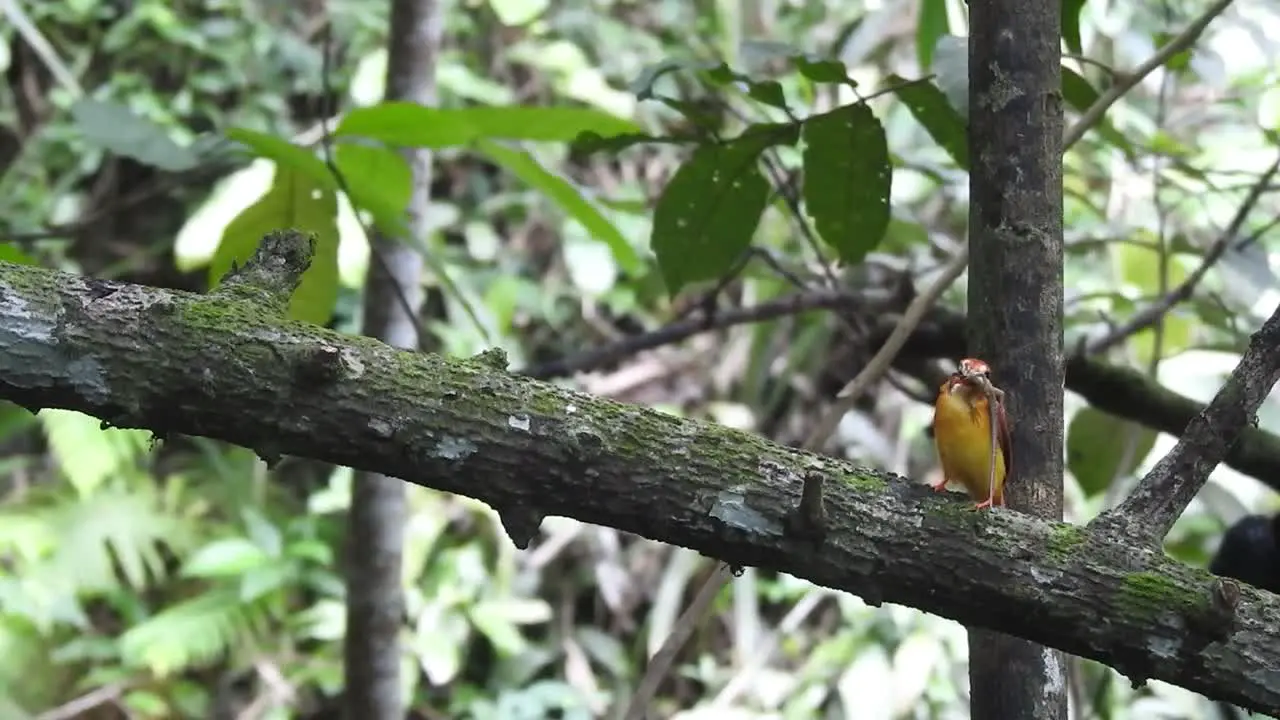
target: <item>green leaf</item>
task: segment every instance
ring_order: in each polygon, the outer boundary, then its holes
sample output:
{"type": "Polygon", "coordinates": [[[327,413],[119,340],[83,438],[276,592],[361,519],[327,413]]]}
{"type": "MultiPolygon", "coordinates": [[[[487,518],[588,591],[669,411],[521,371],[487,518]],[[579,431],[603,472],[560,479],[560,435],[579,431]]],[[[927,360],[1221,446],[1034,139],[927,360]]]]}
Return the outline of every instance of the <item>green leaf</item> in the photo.
{"type": "Polygon", "coordinates": [[[230,537],[213,541],[196,551],[184,564],[182,574],[188,577],[224,577],[241,575],[250,570],[265,566],[271,560],[264,550],[246,538],[240,537],[230,537]]]}
{"type": "MultiPolygon", "coordinates": [[[[1148,301],[1162,294],[1159,253],[1156,249],[1133,243],[1119,242],[1111,245],[1112,259],[1121,281],[1140,292],[1148,301]]],[[[1193,337],[1194,325],[1187,315],[1177,309],[1164,314],[1160,351],[1161,357],[1167,357],[1190,347],[1193,337]]],[[[1139,363],[1144,366],[1150,362],[1155,352],[1155,328],[1150,328],[1134,334],[1129,340],[1139,363]]],[[[1169,258],[1165,268],[1166,276],[1163,291],[1167,292],[1185,280],[1187,272],[1184,266],[1173,258],[1169,258]]],[[[1151,240],[1149,235],[1143,239],[1151,240]]]]}
{"type": "Polygon", "coordinates": [[[212,662],[237,646],[251,646],[268,625],[267,612],[262,604],[241,602],[234,590],[223,589],[205,592],[167,607],[159,613],[133,626],[121,635],[119,643],[121,658],[127,666],[147,669],[158,676],[165,676],[192,666],[212,662]]]}
{"type": "Polygon", "coordinates": [[[168,716],[173,710],[161,695],[155,692],[143,690],[133,690],[126,693],[122,699],[124,705],[131,711],[142,717],[155,717],[168,716]]]}
{"type": "Polygon", "coordinates": [[[338,143],[334,149],[334,164],[341,174],[350,200],[355,207],[366,211],[373,217],[374,223],[382,232],[393,237],[403,236],[406,229],[406,210],[413,190],[413,174],[408,164],[400,153],[385,147],[351,143],[338,143]]]}
{"type": "Polygon", "coordinates": [[[23,265],[37,265],[36,260],[25,253],[14,244],[5,242],[7,243],[0,243],[0,261],[23,265]]]}
{"type": "Polygon", "coordinates": [[[918,60],[922,69],[930,69],[935,48],[939,37],[948,34],[950,30],[946,6],[946,0],[922,0],[919,12],[916,35],[918,60]]]}
{"type": "Polygon", "coordinates": [[[806,208],[823,240],[835,249],[845,263],[856,264],[883,239],[890,218],[889,203],[892,177],[884,128],[866,104],[858,103],[806,119],[804,126],[804,197],[806,208]]]}
{"type": "Polygon", "coordinates": [[[194,151],[175,142],[165,128],[117,103],[81,97],[73,103],[70,110],[77,128],[89,142],[109,151],[170,172],[187,170],[199,165],[200,159],[194,151]]]}
{"type": "Polygon", "coordinates": [[[812,58],[801,55],[793,56],[793,62],[798,72],[804,77],[812,82],[819,83],[837,83],[846,84],[856,87],[856,83],[848,77],[847,68],[843,62],[837,59],[828,59],[812,58]]]}
{"type": "MultiPolygon", "coordinates": [[[[258,202],[246,209],[227,226],[209,268],[210,283],[215,284],[231,267],[233,263],[243,264],[252,256],[263,236],[272,231],[290,229],[312,234],[317,242],[312,262],[292,296],[289,309],[289,317],[321,325],[330,319],[337,296],[338,273],[337,264],[338,239],[336,198],[332,189],[319,187],[310,177],[285,164],[276,167],[273,186],[258,202]]],[[[327,168],[321,165],[324,176],[333,179],[327,168]]]]}
{"type": "Polygon", "coordinates": [[[1080,16],[1086,0],[1061,0],[1061,17],[1062,37],[1070,51],[1077,54],[1082,54],[1082,45],[1080,33],[1080,16]]]}
{"type": "MultiPolygon", "coordinates": [[[[1063,65],[1062,70],[1063,96],[1068,106],[1079,112],[1085,112],[1099,99],[1100,95],[1085,78],[1069,67],[1063,65]]],[[[1104,116],[1094,128],[1102,138],[1123,152],[1129,157],[1133,157],[1135,151],[1128,139],[1104,116]]]]}
{"type": "Polygon", "coordinates": [[[296,582],[297,578],[291,566],[284,564],[270,564],[253,569],[241,575],[239,585],[239,596],[242,602],[252,602],[267,594],[288,586],[292,583],[296,582]]]}
{"type": "Polygon", "coordinates": [[[449,109],[430,108],[412,103],[391,102],[350,111],[334,132],[335,137],[362,136],[398,146],[440,148],[466,145],[482,138],[531,141],[570,142],[586,130],[605,136],[640,132],[640,127],[629,121],[595,109],[571,107],[534,107],[520,106],[449,109]]]}
{"type": "Polygon", "coordinates": [[[1157,432],[1091,407],[1085,407],[1074,416],[1069,426],[1067,440],[1067,465],[1086,495],[1091,497],[1105,491],[1116,477],[1133,473],[1141,464],[1153,447],[1156,439],[1157,432]]]}
{"type": "Polygon", "coordinates": [[[748,96],[769,106],[784,110],[788,108],[784,92],[780,83],[776,81],[751,82],[748,86],[748,96]]]}
{"type": "Polygon", "coordinates": [[[702,146],[678,169],[664,190],[655,207],[651,243],[669,293],[674,296],[688,283],[714,279],[724,274],[749,244],[765,208],[769,186],[757,167],[758,155],[773,144],[792,144],[797,140],[795,125],[757,125],[732,141],[702,146]]]}
{"type": "Polygon", "coordinates": [[[310,150],[271,135],[241,128],[233,128],[227,132],[227,138],[241,144],[255,156],[274,161],[279,166],[287,167],[301,174],[322,190],[333,191],[337,189],[336,180],[323,161],[310,150]]]}
{"type": "Polygon", "coordinates": [[[895,74],[887,78],[888,85],[896,87],[895,91],[913,116],[952,158],[961,169],[969,169],[969,153],[966,121],[948,101],[944,93],[929,81],[909,82],[895,74]]]}
{"type": "Polygon", "coordinates": [[[579,223],[596,239],[608,246],[619,266],[629,274],[639,273],[643,267],[637,254],[628,241],[609,219],[568,180],[547,170],[527,152],[505,146],[495,142],[483,140],[477,142],[477,149],[508,170],[522,181],[541,192],[560,206],[562,210],[579,223]]]}

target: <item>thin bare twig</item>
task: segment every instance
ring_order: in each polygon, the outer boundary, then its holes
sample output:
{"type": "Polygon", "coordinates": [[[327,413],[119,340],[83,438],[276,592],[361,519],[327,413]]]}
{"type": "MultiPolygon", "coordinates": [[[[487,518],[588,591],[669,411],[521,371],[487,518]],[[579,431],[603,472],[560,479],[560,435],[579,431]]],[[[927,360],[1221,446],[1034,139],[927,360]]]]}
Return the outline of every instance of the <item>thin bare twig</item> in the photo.
{"type": "Polygon", "coordinates": [[[610,365],[643,351],[679,342],[701,333],[740,325],[766,321],[819,309],[850,311],[866,308],[872,301],[872,296],[828,291],[823,290],[796,293],[750,307],[734,308],[721,310],[710,316],[680,320],[666,325],[653,331],[629,337],[607,346],[528,367],[518,372],[528,376],[542,379],[569,375],[575,372],[586,371],[610,365]]]}
{"type": "Polygon", "coordinates": [[[84,714],[98,706],[118,700],[126,688],[124,683],[112,683],[92,690],[58,707],[47,711],[36,716],[35,720],[70,720],[84,714]]]}
{"type": "Polygon", "coordinates": [[[686,618],[699,618],[704,616],[717,595],[719,590],[727,581],[731,574],[729,565],[718,561],[711,574],[700,587],[692,602],[676,622],[663,644],[650,660],[649,668],[659,668],[657,672],[646,672],[639,686],[630,701],[624,716],[625,720],[643,720],[647,715],[649,704],[677,653],[687,640],[697,623],[685,622],[686,618]]]}
{"type": "Polygon", "coordinates": [[[1207,273],[1225,254],[1238,239],[1238,233],[1265,190],[1280,169],[1280,155],[1258,179],[1228,225],[1210,247],[1197,268],[1180,284],[1155,303],[1134,314],[1129,320],[1113,329],[1105,335],[1085,344],[1085,351],[1089,354],[1097,354],[1107,351],[1138,332],[1156,324],[1175,306],[1189,298],[1207,273]]]}
{"type": "Polygon", "coordinates": [[[1248,348],[1223,387],[1209,404],[1188,425],[1175,447],[1144,477],[1133,491],[1118,507],[1099,516],[1091,525],[1124,532],[1157,543],[1161,541],[1185,508],[1200,490],[1210,473],[1225,457],[1246,427],[1257,424],[1256,410],[1280,378],[1280,306],[1252,337],[1248,348]]]}
{"type": "Polygon", "coordinates": [[[945,290],[961,275],[967,266],[969,249],[967,244],[962,246],[943,269],[941,275],[920,295],[912,301],[888,338],[868,363],[838,394],[834,403],[805,441],[804,449],[817,452],[826,443],[847,411],[852,408],[862,393],[885,374],[908,339],[945,290]]]}
{"type": "Polygon", "coordinates": [[[1064,136],[1064,152],[1080,140],[1088,130],[1099,124],[1109,108],[1153,71],[1167,62],[1176,54],[1191,47],[1211,22],[1220,15],[1231,5],[1233,0],[1219,0],[1194,21],[1181,33],[1173,38],[1143,63],[1129,73],[1116,75],[1114,84],[1094,102],[1068,130],[1064,136]]]}

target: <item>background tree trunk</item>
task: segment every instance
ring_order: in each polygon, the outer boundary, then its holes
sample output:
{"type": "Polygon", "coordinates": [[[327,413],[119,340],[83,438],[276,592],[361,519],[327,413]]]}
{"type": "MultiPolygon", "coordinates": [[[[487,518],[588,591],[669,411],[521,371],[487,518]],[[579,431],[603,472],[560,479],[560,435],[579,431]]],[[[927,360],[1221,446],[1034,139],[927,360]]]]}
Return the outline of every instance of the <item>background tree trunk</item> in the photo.
{"type": "MultiPolygon", "coordinates": [[[[353,720],[399,720],[405,716],[401,683],[401,654],[398,636],[403,623],[404,603],[401,572],[406,498],[404,481],[379,474],[361,472],[354,477],[348,529],[347,602],[347,631],[344,650],[347,716],[353,720]]],[[[422,279],[423,257],[403,239],[378,235],[374,238],[365,290],[363,332],[399,348],[417,348],[421,342],[416,315],[423,302],[422,279]]],[[[435,76],[442,21],[439,0],[392,0],[386,98],[432,106],[435,102],[435,76]]],[[[418,237],[426,232],[431,180],[431,152],[415,149],[403,151],[413,173],[413,189],[408,208],[408,233],[418,237]]]]}
{"type": "MultiPolygon", "coordinates": [[[[1061,20],[1059,3],[1048,0],[974,0],[970,3],[969,92],[969,140],[973,159],[971,172],[969,308],[968,336],[970,353],[991,363],[996,383],[1006,391],[1013,447],[1013,467],[1006,499],[1012,509],[1054,519],[1062,518],[1064,356],[1063,333],[1062,155],[1063,121],[1059,43],[1061,20]]],[[[974,628],[969,630],[971,714],[975,720],[1010,718],[1054,720],[1067,718],[1066,665],[1060,652],[996,632],[974,628]]]]}

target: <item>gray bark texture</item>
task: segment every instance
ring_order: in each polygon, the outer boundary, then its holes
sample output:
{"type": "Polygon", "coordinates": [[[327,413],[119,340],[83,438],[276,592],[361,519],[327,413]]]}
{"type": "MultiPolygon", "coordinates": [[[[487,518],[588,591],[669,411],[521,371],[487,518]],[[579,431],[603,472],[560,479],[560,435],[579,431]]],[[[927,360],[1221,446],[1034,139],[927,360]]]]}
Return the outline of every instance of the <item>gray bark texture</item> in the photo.
{"type": "MultiPolygon", "coordinates": [[[[970,353],[990,363],[995,381],[1005,392],[1014,454],[1006,494],[1009,508],[1055,520],[1062,517],[1064,363],[1062,325],[1063,303],[1062,173],[1063,119],[1059,47],[1061,10],[1058,0],[974,0],[970,1],[969,82],[969,141],[971,156],[970,250],[968,336],[970,353]]],[[[1067,710],[1066,660],[1059,652],[1016,637],[980,628],[969,628],[971,715],[975,720],[1066,720],[1067,710]]]]}
{"type": "MultiPolygon", "coordinates": [[[[347,630],[344,642],[345,713],[352,720],[400,720],[405,716],[401,678],[402,657],[399,639],[404,613],[404,596],[401,576],[406,498],[404,481],[375,472],[362,472],[354,480],[348,522],[346,578],[347,588],[347,630]]],[[[372,253],[365,289],[363,332],[395,347],[413,349],[419,346],[417,313],[422,304],[423,257],[402,239],[378,235],[372,239],[372,253]]],[[[435,104],[435,74],[442,24],[439,0],[391,0],[386,99],[429,105],[435,104]]],[[[426,149],[407,149],[403,152],[412,172],[413,186],[408,207],[407,231],[417,237],[426,232],[430,195],[432,154],[426,149]]]]}
{"type": "Polygon", "coordinates": [[[160,290],[0,262],[0,396],[35,410],[53,406],[87,412],[112,425],[152,429],[161,440],[176,433],[213,437],[250,448],[271,461],[286,453],[344,465],[479,499],[505,515],[564,515],[692,549],[735,565],[785,571],[876,603],[892,602],[1098,660],[1138,681],[1155,677],[1257,711],[1280,715],[1280,650],[1272,631],[1280,622],[1280,597],[1179,564],[1153,546],[1093,528],[1078,527],[1005,509],[975,513],[966,497],[937,494],[901,478],[777,445],[750,434],[575,392],[506,373],[500,352],[461,361],[397,350],[381,342],[284,319],[288,298],[309,259],[308,240],[294,233],[267,236],[257,256],[207,296],[160,290]],[[808,472],[826,477],[827,532],[821,540],[792,536],[786,525],[808,472]]]}

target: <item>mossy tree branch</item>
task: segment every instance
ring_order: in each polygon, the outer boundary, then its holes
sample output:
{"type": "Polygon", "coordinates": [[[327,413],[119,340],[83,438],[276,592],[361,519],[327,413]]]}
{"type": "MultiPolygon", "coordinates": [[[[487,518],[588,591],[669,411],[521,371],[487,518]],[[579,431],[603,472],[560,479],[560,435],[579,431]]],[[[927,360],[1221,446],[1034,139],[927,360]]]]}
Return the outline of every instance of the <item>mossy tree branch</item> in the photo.
{"type": "MultiPolygon", "coordinates": [[[[963,497],[941,496],[895,477],[773,444],[750,434],[614,402],[507,374],[489,356],[466,361],[395,350],[385,344],[283,319],[282,303],[257,301],[289,284],[252,283],[258,291],[196,295],[93,280],[37,268],[0,264],[0,396],[33,409],[53,407],[84,411],[115,425],[152,429],[160,438],[179,433],[212,437],[248,447],[269,459],[288,453],[380,473],[481,500],[496,508],[567,516],[693,549],[731,563],[787,572],[867,599],[911,606],[976,627],[986,627],[1106,663],[1135,679],[1158,678],[1258,711],[1280,714],[1280,651],[1270,635],[1280,616],[1280,598],[1179,564],[1155,549],[1107,534],[1006,511],[973,513],[963,497]],[[827,533],[822,540],[790,535],[786,527],[807,473],[826,474],[827,533]]],[[[306,250],[306,241],[290,234],[267,243],[288,258],[306,250]]],[[[306,266],[292,261],[279,265],[283,277],[306,266]]]]}

